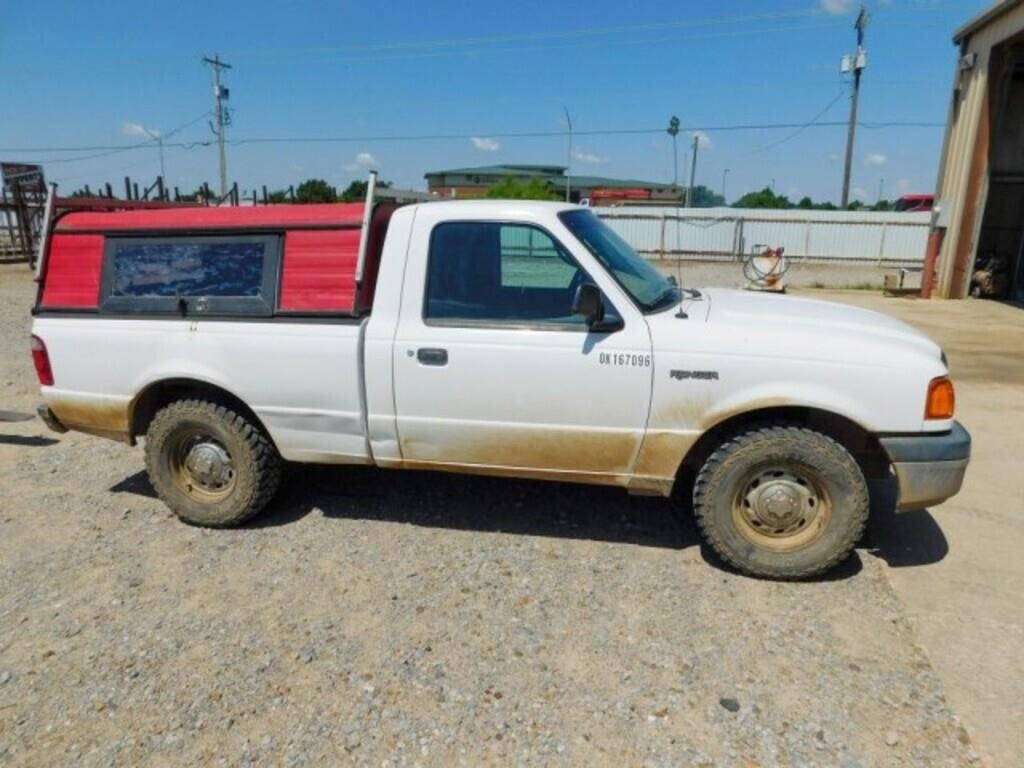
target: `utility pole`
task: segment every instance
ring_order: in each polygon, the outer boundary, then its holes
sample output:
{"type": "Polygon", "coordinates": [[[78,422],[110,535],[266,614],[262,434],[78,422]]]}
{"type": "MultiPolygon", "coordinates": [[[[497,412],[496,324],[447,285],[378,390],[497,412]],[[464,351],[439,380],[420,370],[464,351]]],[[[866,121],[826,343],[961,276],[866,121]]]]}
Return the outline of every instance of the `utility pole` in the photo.
{"type": "Polygon", "coordinates": [[[571,184],[571,175],[573,144],[573,127],[571,117],[567,107],[563,107],[567,123],[568,133],[567,166],[566,171],[565,202],[570,202],[571,184]]]}
{"type": "Polygon", "coordinates": [[[215,125],[211,125],[217,135],[219,152],[219,169],[220,197],[224,198],[227,194],[227,169],[225,149],[225,126],[231,122],[224,103],[229,97],[229,90],[221,84],[220,75],[221,69],[231,69],[231,65],[221,61],[216,54],[213,59],[205,57],[201,60],[211,66],[215,100],[215,109],[214,113],[215,125]]]}
{"type": "Polygon", "coordinates": [[[677,143],[677,137],[680,126],[680,119],[676,116],[672,116],[669,122],[667,131],[672,138],[673,152],[673,188],[678,188],[678,166],[677,143]]]}
{"type": "Polygon", "coordinates": [[[687,189],[686,202],[686,207],[690,208],[693,201],[693,194],[695,179],[695,173],[697,161],[697,155],[699,143],[699,134],[695,133],[693,139],[689,185],[687,189]]]}
{"type": "Polygon", "coordinates": [[[721,195],[723,199],[723,204],[727,204],[726,199],[726,182],[727,176],[730,171],[730,168],[724,168],[722,178],[721,195]]]}
{"type": "Polygon", "coordinates": [[[857,47],[853,56],[844,56],[841,62],[841,72],[853,71],[853,84],[844,169],[843,183],[841,197],[841,209],[846,209],[849,202],[849,190],[851,178],[851,173],[861,74],[866,65],[866,52],[863,47],[864,35],[868,20],[868,14],[865,7],[861,6],[854,27],[857,34],[857,47]]]}

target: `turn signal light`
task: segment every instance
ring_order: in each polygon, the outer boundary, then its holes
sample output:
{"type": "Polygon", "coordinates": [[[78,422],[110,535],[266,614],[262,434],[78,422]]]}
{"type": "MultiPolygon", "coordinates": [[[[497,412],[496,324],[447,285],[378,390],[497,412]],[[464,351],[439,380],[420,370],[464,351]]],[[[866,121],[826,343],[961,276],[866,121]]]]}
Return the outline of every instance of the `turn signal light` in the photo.
{"type": "Polygon", "coordinates": [[[38,336],[32,335],[30,344],[34,364],[39,382],[43,386],[50,386],[54,385],[54,378],[52,369],[45,344],[38,336]]]}
{"type": "Polygon", "coordinates": [[[953,418],[955,407],[955,395],[952,381],[947,377],[939,377],[930,382],[927,395],[925,413],[925,419],[932,419],[937,420],[953,418]]]}

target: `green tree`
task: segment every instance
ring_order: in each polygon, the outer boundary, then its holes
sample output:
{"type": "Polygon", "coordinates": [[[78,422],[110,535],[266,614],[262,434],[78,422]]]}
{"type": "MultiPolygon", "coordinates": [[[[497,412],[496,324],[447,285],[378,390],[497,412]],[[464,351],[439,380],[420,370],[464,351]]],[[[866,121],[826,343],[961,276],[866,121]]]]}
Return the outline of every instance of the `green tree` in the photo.
{"type": "Polygon", "coordinates": [[[531,178],[529,182],[524,183],[510,176],[506,176],[502,181],[488,188],[486,196],[493,199],[518,199],[541,200],[559,200],[563,197],[555,192],[548,183],[537,177],[531,178]]]}
{"type": "Polygon", "coordinates": [[[741,208],[778,209],[790,209],[794,207],[793,203],[786,197],[782,195],[777,195],[772,191],[770,187],[766,187],[761,190],[754,192],[749,192],[733,203],[732,207],[741,208]]]}
{"type": "Polygon", "coordinates": [[[827,201],[820,203],[816,203],[808,196],[804,196],[796,205],[797,209],[812,210],[837,210],[837,207],[831,202],[827,201]]]}
{"type": "Polygon", "coordinates": [[[702,208],[722,206],[726,204],[725,198],[704,185],[695,185],[692,192],[691,201],[691,207],[702,208]]]}
{"type": "MultiPolygon", "coordinates": [[[[357,202],[365,200],[367,192],[368,182],[365,180],[356,180],[351,182],[347,188],[340,194],[340,200],[344,202],[357,202]]],[[[379,188],[391,188],[391,182],[383,181],[379,181],[375,184],[379,188]]]]}
{"type": "Polygon", "coordinates": [[[305,181],[298,185],[295,194],[295,202],[302,204],[309,203],[331,203],[337,201],[337,194],[335,188],[328,184],[325,180],[313,178],[305,181]]]}
{"type": "Polygon", "coordinates": [[[891,211],[894,207],[894,203],[891,201],[882,199],[877,201],[871,208],[871,210],[876,211],[891,211]]]}

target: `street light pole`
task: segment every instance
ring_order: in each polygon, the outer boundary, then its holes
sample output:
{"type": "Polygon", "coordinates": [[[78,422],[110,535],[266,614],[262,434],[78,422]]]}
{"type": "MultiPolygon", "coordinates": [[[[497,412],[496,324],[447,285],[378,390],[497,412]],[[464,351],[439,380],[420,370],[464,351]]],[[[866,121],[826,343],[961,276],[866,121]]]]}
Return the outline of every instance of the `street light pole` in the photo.
{"type": "Polygon", "coordinates": [[[571,189],[571,175],[573,144],[573,129],[571,117],[567,108],[564,108],[568,131],[568,139],[567,162],[566,174],[565,201],[570,203],[571,189]]]}
{"type": "Polygon", "coordinates": [[[730,171],[729,167],[723,170],[721,190],[721,195],[723,199],[723,203],[727,205],[726,192],[726,184],[727,176],[730,171]]]}
{"type": "Polygon", "coordinates": [[[680,119],[676,116],[672,116],[668,126],[667,131],[672,138],[673,148],[673,187],[678,188],[678,166],[677,143],[677,137],[680,126],[680,119]]]}

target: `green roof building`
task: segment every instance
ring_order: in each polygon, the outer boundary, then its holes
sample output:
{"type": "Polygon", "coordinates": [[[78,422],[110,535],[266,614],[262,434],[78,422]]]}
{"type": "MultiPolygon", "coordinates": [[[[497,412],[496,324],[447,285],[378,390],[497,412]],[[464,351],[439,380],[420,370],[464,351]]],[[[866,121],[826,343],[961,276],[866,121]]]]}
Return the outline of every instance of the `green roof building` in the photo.
{"type": "MultiPolygon", "coordinates": [[[[524,182],[537,178],[550,184],[555,191],[564,191],[567,179],[567,167],[558,165],[520,164],[497,165],[461,168],[432,171],[425,174],[429,191],[440,196],[458,198],[480,198],[486,195],[488,188],[509,177],[524,182]]],[[[591,199],[593,203],[630,201],[635,202],[654,201],[666,203],[676,202],[681,200],[683,188],[666,183],[573,174],[569,179],[571,200],[576,203],[583,199],[591,199]],[[593,193],[598,190],[596,198],[593,193]]]]}

